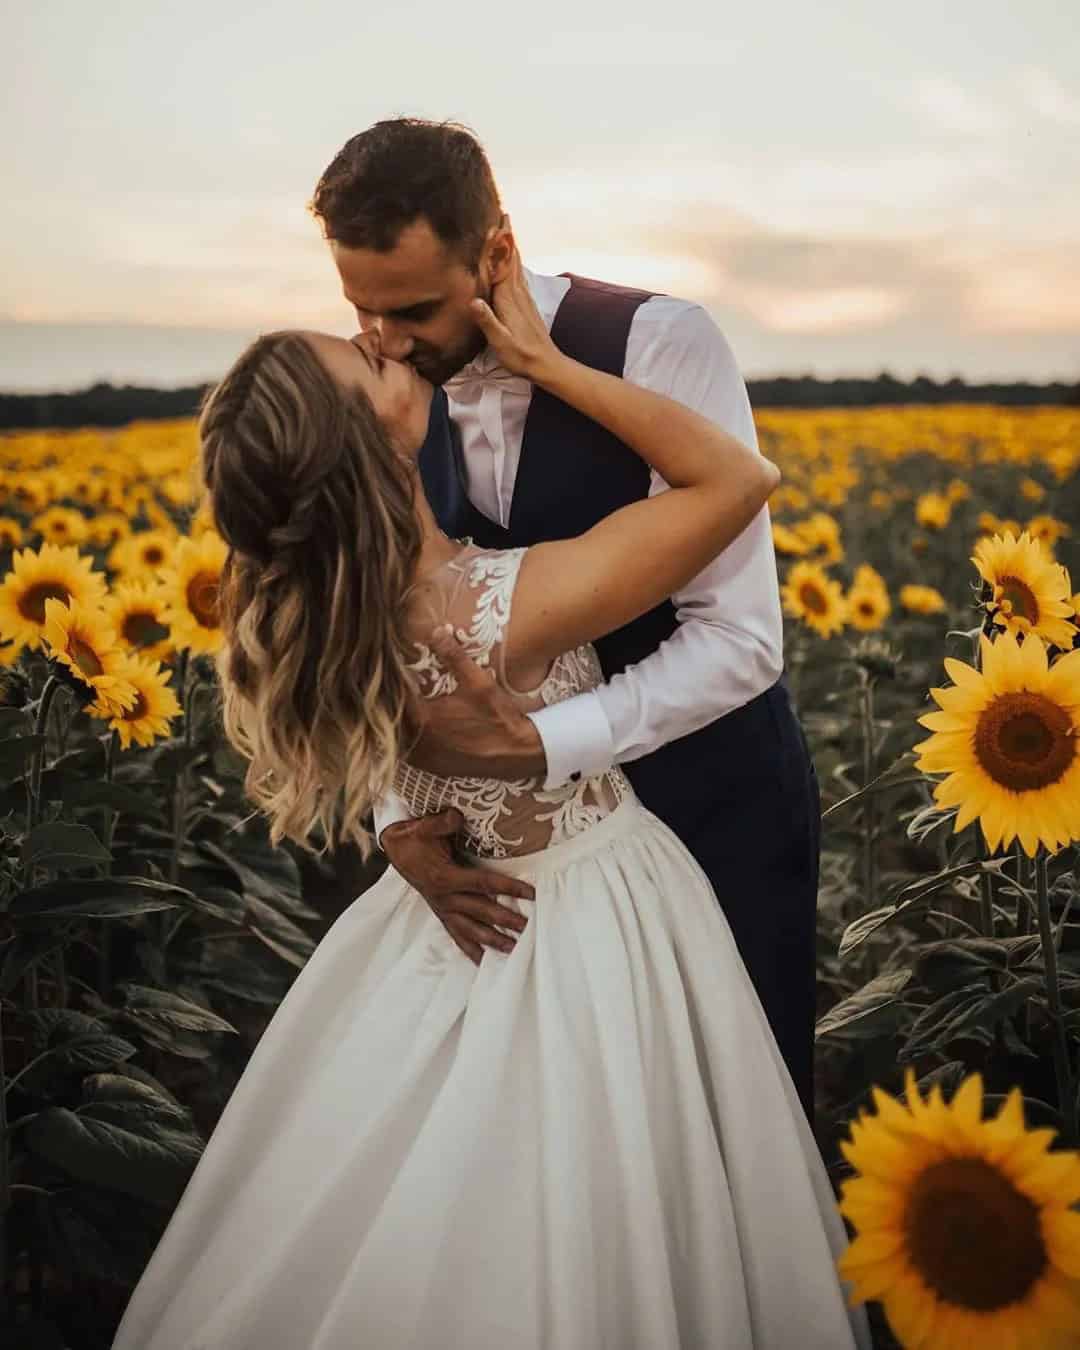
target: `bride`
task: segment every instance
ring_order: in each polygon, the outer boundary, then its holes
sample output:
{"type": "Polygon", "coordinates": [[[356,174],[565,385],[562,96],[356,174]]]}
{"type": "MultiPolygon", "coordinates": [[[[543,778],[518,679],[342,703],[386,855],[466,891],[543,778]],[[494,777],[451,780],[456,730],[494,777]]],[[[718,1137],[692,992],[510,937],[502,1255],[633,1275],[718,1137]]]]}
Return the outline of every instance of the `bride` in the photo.
{"type": "Polygon", "coordinates": [[[408,764],[416,699],[446,693],[455,677],[436,655],[443,628],[528,710],[572,696],[603,679],[590,642],[648,611],[704,568],[758,513],[780,477],[772,464],[684,405],[569,359],[552,344],[516,263],[475,317],[502,362],[609,429],[661,474],[670,490],[627,506],[578,538],[499,552],[439,532],[415,468],[427,427],[433,386],[365,340],[283,331],[256,339],[213,392],[200,419],[201,468],[218,528],[230,547],[220,595],[226,646],[219,660],[226,734],[250,761],[246,789],[269,818],[273,838],[306,841],[313,827],[371,846],[363,824],[375,799],[393,786],[417,814],[457,807],[467,855],[507,874],[514,922],[476,963],[392,867],[337,918],[268,1024],[125,1311],[113,1350],[794,1350],[870,1346],[864,1309],[849,1309],[834,1262],[848,1240],[814,1138],[718,902],[697,862],[668,827],[641,805],[619,768],[551,792],[538,780],[439,779],[408,764]]]}

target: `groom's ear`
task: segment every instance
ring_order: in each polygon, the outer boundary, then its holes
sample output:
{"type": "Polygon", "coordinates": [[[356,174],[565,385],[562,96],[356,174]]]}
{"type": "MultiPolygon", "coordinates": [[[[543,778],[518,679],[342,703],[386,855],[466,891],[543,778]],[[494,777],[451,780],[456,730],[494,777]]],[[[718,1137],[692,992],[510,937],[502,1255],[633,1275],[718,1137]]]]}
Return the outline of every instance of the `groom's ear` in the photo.
{"type": "Polygon", "coordinates": [[[516,247],[509,216],[504,212],[500,218],[499,224],[489,229],[484,248],[484,266],[488,288],[503,280],[510,272],[516,247]]]}

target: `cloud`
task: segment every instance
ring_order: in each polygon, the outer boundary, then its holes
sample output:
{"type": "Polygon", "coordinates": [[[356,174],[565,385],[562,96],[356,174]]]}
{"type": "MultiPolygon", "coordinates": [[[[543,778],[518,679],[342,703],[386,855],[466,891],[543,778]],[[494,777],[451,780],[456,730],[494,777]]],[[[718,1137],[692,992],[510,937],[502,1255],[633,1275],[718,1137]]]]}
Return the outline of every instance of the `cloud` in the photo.
{"type": "Polygon", "coordinates": [[[1002,131],[1008,120],[1003,108],[988,99],[981,97],[953,80],[938,76],[929,76],[916,80],[912,89],[911,97],[916,110],[937,129],[962,135],[989,135],[1002,131]]]}
{"type": "Polygon", "coordinates": [[[965,304],[970,279],[959,268],[940,257],[933,241],[885,240],[868,236],[785,232],[766,228],[726,230],[702,220],[694,229],[660,233],[649,238],[654,248],[673,256],[684,257],[707,269],[712,281],[697,294],[739,311],[776,332],[857,332],[923,313],[932,318],[965,304]]]}
{"type": "Polygon", "coordinates": [[[724,308],[776,333],[876,333],[901,323],[922,325],[930,344],[944,333],[1063,334],[1080,330],[1080,242],[1059,240],[1037,245],[977,231],[944,230],[921,239],[881,239],[869,235],[784,232],[764,227],[735,229],[722,217],[714,229],[708,219],[696,221],[694,229],[669,229],[645,235],[645,248],[693,265],[703,282],[691,297],[724,308]]]}
{"type": "MultiPolygon", "coordinates": [[[[928,347],[950,334],[1060,333],[1079,326],[1080,228],[1068,239],[1070,221],[1080,222],[1080,200],[1065,177],[1040,194],[1023,175],[1027,162],[998,145],[953,147],[756,163],[691,151],[631,151],[600,165],[519,166],[498,176],[527,262],[541,272],[568,270],[676,294],[717,307],[757,331],[796,335],[881,335],[902,325],[923,325],[928,347]]],[[[294,322],[344,331],[350,321],[323,239],[300,198],[279,192],[172,196],[133,189],[93,203],[76,235],[41,202],[22,197],[17,209],[40,223],[32,233],[22,226],[21,266],[8,270],[0,309],[17,318],[265,327],[294,322]]]]}
{"type": "Polygon", "coordinates": [[[1080,126],[1080,98],[1067,90],[1054,75],[1042,68],[1026,67],[1017,72],[1016,81],[1022,98],[1030,108],[1048,120],[1067,126],[1080,126]]]}
{"type": "Polygon", "coordinates": [[[520,57],[525,65],[554,65],[560,67],[582,67],[592,71],[605,67],[648,67],[655,71],[658,66],[698,67],[713,70],[730,65],[741,57],[747,48],[747,42],[729,36],[698,31],[680,31],[673,28],[627,24],[624,16],[619,28],[567,32],[557,24],[554,37],[540,30],[530,34],[520,57]]]}
{"type": "MultiPolygon", "coordinates": [[[[991,264],[980,266],[972,286],[970,316],[974,324],[983,330],[1012,334],[1030,332],[1041,333],[1056,332],[1075,335],[1080,329],[1080,242],[1062,243],[1052,251],[1016,248],[1001,251],[991,264]]],[[[1076,341],[1076,362],[1080,366],[1080,341],[1076,341]]]]}

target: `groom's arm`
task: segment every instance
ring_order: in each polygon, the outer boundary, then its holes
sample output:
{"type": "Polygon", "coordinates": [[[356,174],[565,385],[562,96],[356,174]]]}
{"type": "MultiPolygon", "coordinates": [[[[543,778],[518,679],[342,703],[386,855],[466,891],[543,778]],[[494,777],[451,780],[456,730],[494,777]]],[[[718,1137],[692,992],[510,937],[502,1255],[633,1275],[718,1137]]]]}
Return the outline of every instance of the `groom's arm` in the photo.
{"type": "MultiPolygon", "coordinates": [[[[767,506],[744,532],[710,565],[673,598],[679,622],[675,632],[652,653],[598,689],[529,714],[542,740],[547,764],[547,788],[555,787],[574,776],[592,776],[617,763],[637,759],[749,702],[779,679],[783,666],[783,635],[778,577],[767,506]]],[[[746,444],[758,446],[748,394],[728,342],[704,309],[658,296],[639,309],[629,336],[625,378],[678,400],[709,417],[746,444]]],[[[650,496],[668,487],[654,472],[650,496]]]]}

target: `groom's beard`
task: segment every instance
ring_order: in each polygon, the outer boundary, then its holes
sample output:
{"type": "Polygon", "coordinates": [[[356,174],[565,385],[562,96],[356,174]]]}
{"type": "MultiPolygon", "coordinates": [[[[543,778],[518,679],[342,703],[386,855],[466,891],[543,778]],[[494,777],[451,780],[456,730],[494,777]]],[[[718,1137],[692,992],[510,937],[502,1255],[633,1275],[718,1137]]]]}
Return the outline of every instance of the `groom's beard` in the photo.
{"type": "Polygon", "coordinates": [[[462,346],[450,352],[444,353],[432,349],[414,348],[407,360],[422,377],[435,385],[442,385],[478,356],[486,345],[486,339],[480,330],[476,329],[462,346]]]}
{"type": "MultiPolygon", "coordinates": [[[[435,385],[442,385],[477,357],[486,348],[487,342],[481,330],[474,326],[459,348],[445,353],[436,350],[415,347],[407,359],[424,379],[435,385]]],[[[481,299],[491,307],[494,286],[480,284],[475,297],[481,299]]]]}

